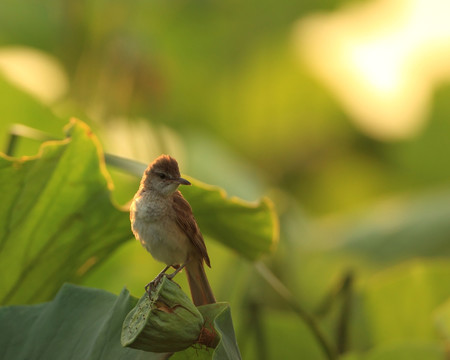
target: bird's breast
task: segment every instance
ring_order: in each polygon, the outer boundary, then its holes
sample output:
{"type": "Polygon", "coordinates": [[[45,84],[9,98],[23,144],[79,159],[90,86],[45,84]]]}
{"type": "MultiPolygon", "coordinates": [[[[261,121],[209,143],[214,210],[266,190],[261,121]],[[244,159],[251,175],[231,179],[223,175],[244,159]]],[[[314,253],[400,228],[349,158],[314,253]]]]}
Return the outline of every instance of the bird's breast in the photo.
{"type": "Polygon", "coordinates": [[[185,263],[188,256],[189,240],[184,232],[180,229],[170,211],[169,203],[143,196],[135,198],[130,209],[130,215],[133,233],[141,243],[151,254],[157,260],[165,263],[168,265],[173,265],[185,263]]]}

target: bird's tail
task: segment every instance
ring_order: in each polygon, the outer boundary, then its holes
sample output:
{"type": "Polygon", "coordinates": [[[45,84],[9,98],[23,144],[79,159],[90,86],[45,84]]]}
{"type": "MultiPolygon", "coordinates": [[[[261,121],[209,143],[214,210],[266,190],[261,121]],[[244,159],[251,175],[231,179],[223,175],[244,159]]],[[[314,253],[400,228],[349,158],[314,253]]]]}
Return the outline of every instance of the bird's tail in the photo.
{"type": "Polygon", "coordinates": [[[207,278],[203,264],[201,261],[191,261],[186,264],[185,269],[190,289],[193,302],[196,306],[209,304],[217,302],[216,301],[207,278]]]}

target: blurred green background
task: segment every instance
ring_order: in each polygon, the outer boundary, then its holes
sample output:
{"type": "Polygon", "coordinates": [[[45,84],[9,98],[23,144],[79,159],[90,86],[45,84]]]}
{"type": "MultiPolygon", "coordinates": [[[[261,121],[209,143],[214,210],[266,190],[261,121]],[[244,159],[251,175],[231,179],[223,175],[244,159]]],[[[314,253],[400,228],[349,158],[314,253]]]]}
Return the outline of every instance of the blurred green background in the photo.
{"type": "MultiPolygon", "coordinates": [[[[304,308],[317,316],[326,334],[334,343],[345,326],[343,351],[347,359],[412,359],[411,353],[442,359],[450,334],[450,262],[450,190],[449,186],[450,122],[450,28],[442,18],[449,9],[445,1],[368,1],[249,1],[245,2],[82,0],[2,1],[0,17],[1,146],[5,149],[10,123],[22,123],[61,137],[61,128],[72,117],[80,118],[93,128],[106,152],[148,163],[161,153],[169,153],[178,159],[182,173],[224,188],[229,195],[252,201],[268,195],[273,201],[280,220],[280,243],[274,255],[263,259],[304,308]],[[339,287],[349,270],[352,275],[349,303],[339,287]],[[34,107],[23,107],[20,98],[30,96],[39,100],[34,107]],[[41,122],[35,112],[47,111],[55,121],[41,122]],[[319,312],[321,302],[333,298],[329,312],[319,312]]],[[[326,358],[302,320],[257,276],[252,264],[212,240],[206,239],[213,269],[207,272],[218,299],[230,302],[244,359],[326,358]]],[[[130,241],[84,280],[84,284],[118,293],[125,285],[138,297],[143,287],[161,268],[136,241],[130,241]]],[[[139,179],[111,167],[114,201],[125,206],[138,188],[139,179]]],[[[35,155],[39,143],[23,139],[14,155],[35,155]]]]}

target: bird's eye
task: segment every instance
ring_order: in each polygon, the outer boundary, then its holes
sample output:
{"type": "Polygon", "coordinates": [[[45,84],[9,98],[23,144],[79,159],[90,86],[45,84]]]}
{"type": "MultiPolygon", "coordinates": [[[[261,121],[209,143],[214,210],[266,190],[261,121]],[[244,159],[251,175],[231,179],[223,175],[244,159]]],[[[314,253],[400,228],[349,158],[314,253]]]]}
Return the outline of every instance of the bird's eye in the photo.
{"type": "Polygon", "coordinates": [[[166,177],[166,175],[162,173],[159,174],[160,179],[165,179],[166,177]]]}

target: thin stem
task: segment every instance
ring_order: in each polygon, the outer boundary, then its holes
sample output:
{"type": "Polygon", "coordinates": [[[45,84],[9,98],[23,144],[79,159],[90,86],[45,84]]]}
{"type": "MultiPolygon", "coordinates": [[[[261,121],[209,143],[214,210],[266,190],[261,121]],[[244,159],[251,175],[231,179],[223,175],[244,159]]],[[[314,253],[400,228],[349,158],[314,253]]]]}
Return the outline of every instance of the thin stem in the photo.
{"type": "Polygon", "coordinates": [[[111,154],[105,153],[105,162],[109,165],[115,167],[124,171],[129,174],[134,175],[141,177],[147,166],[141,162],[126,158],[111,154]]]}
{"type": "Polygon", "coordinates": [[[337,349],[339,354],[343,354],[347,350],[348,340],[349,322],[351,314],[352,296],[353,291],[352,291],[354,280],[353,272],[349,271],[345,276],[342,285],[342,290],[343,302],[342,309],[339,320],[337,325],[337,329],[336,333],[337,337],[337,349]]]}
{"type": "Polygon", "coordinates": [[[336,360],[337,358],[336,351],[326,338],[315,319],[298,304],[292,294],[278,278],[270,271],[265,264],[261,262],[257,262],[254,266],[258,272],[267,282],[286,302],[297,315],[304,321],[318,341],[324,352],[329,360],[336,360]]]}
{"type": "Polygon", "coordinates": [[[5,155],[12,156],[17,145],[17,140],[21,137],[27,138],[42,142],[44,141],[55,140],[55,137],[47,133],[21,124],[13,124],[9,131],[9,140],[7,146],[5,150],[5,155]]]}
{"type": "Polygon", "coordinates": [[[254,331],[257,346],[256,347],[257,358],[261,360],[266,360],[268,357],[268,353],[266,343],[267,343],[266,338],[262,322],[261,309],[261,305],[258,303],[253,302],[253,303],[248,304],[248,309],[250,316],[250,323],[254,331]]]}

